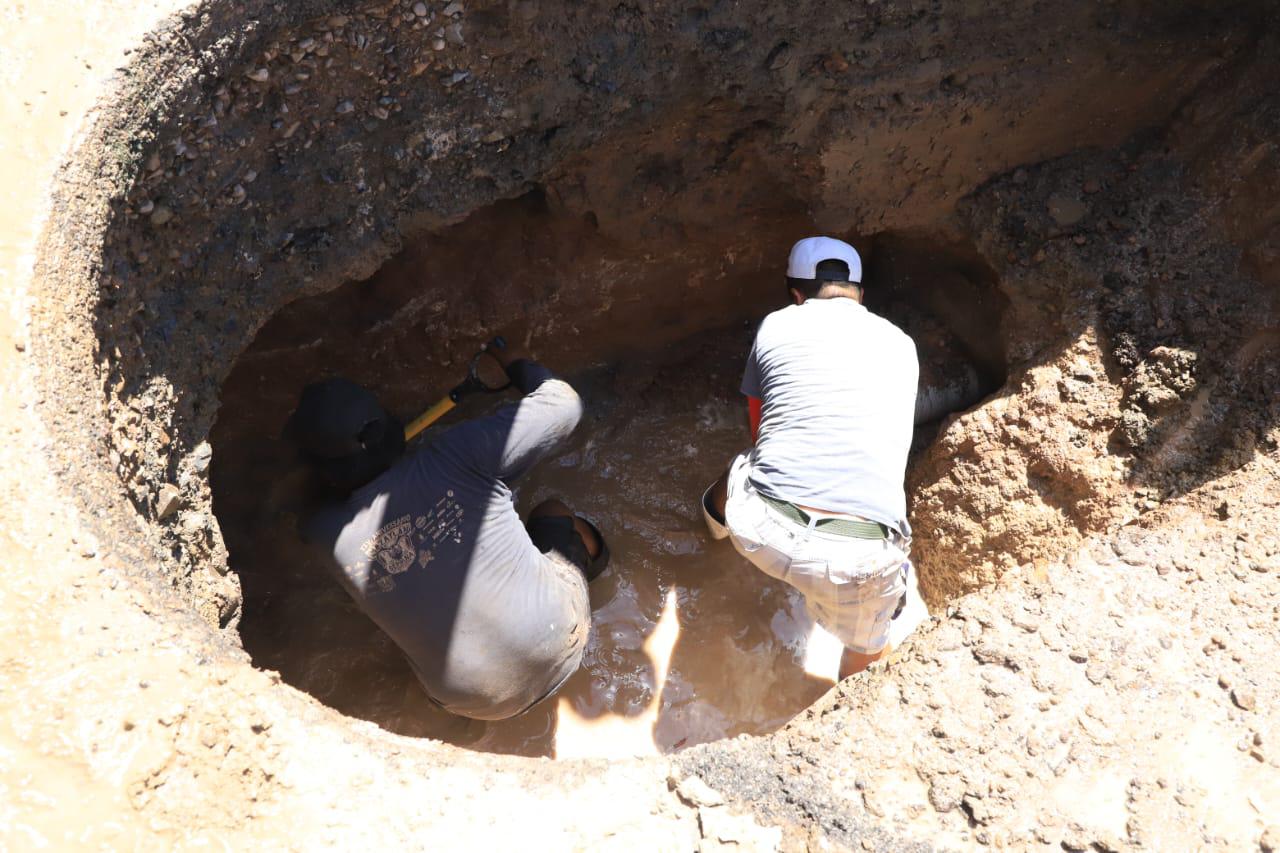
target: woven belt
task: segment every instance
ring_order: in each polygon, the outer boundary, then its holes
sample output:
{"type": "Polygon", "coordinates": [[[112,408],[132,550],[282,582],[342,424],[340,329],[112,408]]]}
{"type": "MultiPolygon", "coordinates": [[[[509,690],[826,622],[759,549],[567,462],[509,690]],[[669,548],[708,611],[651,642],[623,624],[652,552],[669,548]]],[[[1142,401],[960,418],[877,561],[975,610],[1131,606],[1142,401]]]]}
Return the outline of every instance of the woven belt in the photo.
{"type": "MultiPolygon", "coordinates": [[[[814,524],[815,529],[825,533],[863,539],[881,540],[889,538],[889,531],[886,526],[876,522],[836,517],[838,518],[819,518],[814,524]]],[[[762,500],[770,507],[789,520],[804,526],[809,526],[811,517],[808,513],[791,503],[774,499],[761,493],[757,492],[762,500]]]]}

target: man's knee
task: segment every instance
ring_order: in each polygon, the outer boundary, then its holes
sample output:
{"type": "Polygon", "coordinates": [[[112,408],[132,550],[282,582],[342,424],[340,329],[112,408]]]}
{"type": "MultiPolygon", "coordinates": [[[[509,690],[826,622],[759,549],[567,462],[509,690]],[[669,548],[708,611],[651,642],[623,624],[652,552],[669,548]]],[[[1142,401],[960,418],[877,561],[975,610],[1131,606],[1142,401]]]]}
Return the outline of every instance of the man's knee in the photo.
{"type": "Polygon", "coordinates": [[[584,413],[584,404],[578,392],[567,382],[557,377],[546,381],[534,392],[540,399],[545,401],[554,413],[554,418],[558,426],[566,433],[571,432],[576,428],[584,413]]]}

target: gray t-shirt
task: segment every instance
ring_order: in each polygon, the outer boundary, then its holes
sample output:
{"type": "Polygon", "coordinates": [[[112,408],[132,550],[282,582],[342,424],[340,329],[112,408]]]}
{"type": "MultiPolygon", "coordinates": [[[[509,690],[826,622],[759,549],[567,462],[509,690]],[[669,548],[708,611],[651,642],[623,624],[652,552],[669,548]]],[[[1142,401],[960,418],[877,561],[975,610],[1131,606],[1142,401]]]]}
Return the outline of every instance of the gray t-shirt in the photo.
{"type": "Polygon", "coordinates": [[[750,476],[755,487],[770,497],[827,511],[852,514],[886,524],[909,536],[904,491],[905,468],[912,435],[919,368],[914,341],[894,325],[849,298],[813,299],[775,311],[762,322],[749,355],[741,388],[743,394],[762,399],[762,418],[750,476]]]}
{"type": "Polygon", "coordinates": [[[304,537],[368,616],[400,646],[432,699],[455,714],[481,719],[502,719],[520,712],[560,685],[579,665],[589,629],[590,612],[585,579],[576,567],[537,550],[516,512],[509,484],[568,439],[582,415],[582,403],[573,388],[536,364],[528,363],[531,394],[487,417],[463,423],[408,454],[344,502],[316,513],[303,528],[304,537]]]}

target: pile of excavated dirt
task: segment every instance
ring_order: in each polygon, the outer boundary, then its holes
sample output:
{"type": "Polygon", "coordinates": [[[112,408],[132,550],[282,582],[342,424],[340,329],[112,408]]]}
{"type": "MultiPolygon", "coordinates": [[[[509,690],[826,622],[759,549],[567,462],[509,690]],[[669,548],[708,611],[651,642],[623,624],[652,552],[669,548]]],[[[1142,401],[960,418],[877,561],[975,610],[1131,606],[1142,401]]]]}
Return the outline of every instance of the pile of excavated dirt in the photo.
{"type": "MultiPolygon", "coordinates": [[[[0,451],[4,525],[0,753],[9,844],[250,844],[269,837],[295,844],[493,845],[780,849],[923,846],[1275,849],[1280,799],[1275,643],[1280,624],[1280,275],[1277,36],[1265,3],[973,7],[951,2],[659,4],[228,2],[78,5],[82,56],[53,71],[36,70],[57,22],[25,10],[11,39],[6,141],[21,139],[12,177],[24,200],[6,214],[3,403],[12,438],[0,451]],[[274,430],[280,405],[302,375],[343,354],[401,411],[448,384],[477,342],[502,329],[552,363],[602,365],[641,389],[663,377],[650,355],[748,321],[777,297],[776,264],[793,238],[818,230],[858,240],[894,284],[883,310],[919,332],[953,337],[992,394],[922,434],[909,480],[916,566],[938,617],[881,668],[846,681],[782,728],[637,760],[550,762],[452,747],[331,695],[271,658],[260,567],[242,559],[248,435],[274,430]],[[510,228],[490,252],[476,236],[510,228]],[[104,89],[94,68],[122,67],[104,89]]],[[[634,551],[688,531],[655,504],[630,529],[634,551]]],[[[721,464],[729,430],[709,447],[691,437],[690,484],[721,464]]],[[[654,571],[667,601],[699,582],[654,571]]],[[[665,398],[654,417],[689,418],[665,398]]],[[[638,489],[659,472],[626,468],[638,489]]]]}

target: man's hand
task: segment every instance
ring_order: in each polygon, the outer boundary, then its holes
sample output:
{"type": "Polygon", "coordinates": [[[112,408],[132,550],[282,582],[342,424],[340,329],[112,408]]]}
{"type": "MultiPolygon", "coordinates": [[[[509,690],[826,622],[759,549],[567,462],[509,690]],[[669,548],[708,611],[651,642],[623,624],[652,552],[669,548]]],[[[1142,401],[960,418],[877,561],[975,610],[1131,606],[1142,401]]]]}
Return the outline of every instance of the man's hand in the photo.
{"type": "Polygon", "coordinates": [[[508,345],[500,346],[488,345],[485,351],[492,355],[506,371],[512,363],[520,360],[529,358],[526,352],[521,348],[508,345]]]}

